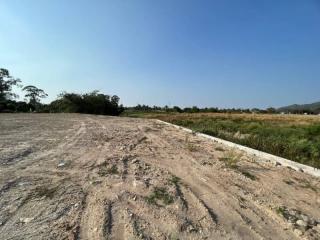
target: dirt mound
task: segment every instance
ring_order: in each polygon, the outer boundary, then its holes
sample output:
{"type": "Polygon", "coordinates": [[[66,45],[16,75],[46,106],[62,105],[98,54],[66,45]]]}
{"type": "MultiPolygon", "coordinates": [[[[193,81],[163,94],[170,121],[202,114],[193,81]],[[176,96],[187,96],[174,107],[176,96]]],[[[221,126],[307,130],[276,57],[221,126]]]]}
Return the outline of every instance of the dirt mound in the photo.
{"type": "Polygon", "coordinates": [[[319,179],[279,166],[269,165],[235,150],[150,120],[82,115],[70,114],[1,114],[0,119],[0,239],[302,239],[320,239],[320,188],[319,179]]]}

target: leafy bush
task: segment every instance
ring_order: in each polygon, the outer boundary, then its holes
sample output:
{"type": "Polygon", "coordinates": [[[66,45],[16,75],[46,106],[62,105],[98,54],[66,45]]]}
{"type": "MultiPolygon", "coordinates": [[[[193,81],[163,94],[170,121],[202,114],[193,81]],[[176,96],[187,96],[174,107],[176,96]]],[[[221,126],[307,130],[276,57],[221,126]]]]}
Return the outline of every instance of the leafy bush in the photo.
{"type": "Polygon", "coordinates": [[[4,101],[0,101],[0,113],[3,112],[11,112],[9,113],[18,112],[29,112],[32,107],[31,105],[25,102],[19,101],[18,102],[13,100],[6,100],[4,101]]]}

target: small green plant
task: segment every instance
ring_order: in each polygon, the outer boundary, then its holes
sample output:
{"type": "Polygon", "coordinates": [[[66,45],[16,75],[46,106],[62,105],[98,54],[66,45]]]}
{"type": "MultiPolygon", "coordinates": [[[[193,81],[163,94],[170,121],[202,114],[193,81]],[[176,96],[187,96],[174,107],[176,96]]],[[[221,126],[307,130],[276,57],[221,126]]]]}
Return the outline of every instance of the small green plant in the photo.
{"type": "Polygon", "coordinates": [[[110,174],[119,174],[119,173],[118,169],[116,165],[112,165],[112,167],[108,169],[107,173],[108,172],[110,174]]]}
{"type": "Polygon", "coordinates": [[[239,153],[238,153],[234,150],[230,151],[229,151],[224,154],[224,155],[225,156],[218,159],[224,162],[226,167],[236,169],[238,168],[238,163],[242,157],[243,155],[239,153]]]}
{"type": "Polygon", "coordinates": [[[153,193],[152,191],[151,195],[146,197],[145,199],[147,203],[155,205],[159,205],[158,204],[160,200],[164,205],[168,205],[174,202],[173,196],[170,195],[165,188],[159,187],[155,187],[153,193]]]}
{"type": "Polygon", "coordinates": [[[276,210],[277,214],[283,216],[284,216],[285,212],[285,207],[279,206],[281,207],[277,207],[276,210]]]}
{"type": "Polygon", "coordinates": [[[169,180],[170,183],[174,185],[180,184],[179,183],[181,179],[178,177],[173,175],[169,180]]]}

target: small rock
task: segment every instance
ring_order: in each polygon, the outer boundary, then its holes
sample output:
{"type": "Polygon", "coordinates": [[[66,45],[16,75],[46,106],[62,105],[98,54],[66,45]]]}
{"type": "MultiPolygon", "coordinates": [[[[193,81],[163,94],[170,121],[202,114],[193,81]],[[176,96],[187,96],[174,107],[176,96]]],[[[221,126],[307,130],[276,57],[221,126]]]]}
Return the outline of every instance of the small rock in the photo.
{"type": "Polygon", "coordinates": [[[291,229],[294,228],[295,225],[293,224],[295,223],[289,222],[288,225],[291,229]]]}
{"type": "Polygon", "coordinates": [[[293,216],[297,215],[299,213],[295,210],[293,209],[289,209],[291,210],[288,210],[288,213],[293,216]]]}
{"type": "Polygon", "coordinates": [[[140,187],[145,188],[147,185],[148,184],[143,181],[137,180],[133,180],[132,184],[134,188],[135,187],[140,187]]]}
{"type": "Polygon", "coordinates": [[[58,165],[58,167],[64,167],[65,166],[65,162],[60,162],[58,165]]]}
{"type": "Polygon", "coordinates": [[[297,219],[291,216],[288,218],[288,222],[290,223],[294,223],[298,220],[297,219]]]}
{"type": "Polygon", "coordinates": [[[309,221],[309,217],[307,215],[301,214],[300,216],[303,221],[308,222],[309,221]]]}
{"type": "Polygon", "coordinates": [[[21,223],[28,223],[32,221],[34,219],[32,218],[21,218],[19,219],[21,223]]]}
{"type": "Polygon", "coordinates": [[[130,162],[134,164],[139,162],[139,160],[138,159],[134,159],[130,162]]]}
{"type": "Polygon", "coordinates": [[[21,182],[17,184],[20,186],[25,186],[31,184],[28,182],[21,182]]]}
{"type": "Polygon", "coordinates": [[[187,229],[187,230],[189,233],[194,232],[197,230],[191,225],[189,225],[187,229]]]}
{"type": "Polygon", "coordinates": [[[317,222],[313,219],[311,219],[308,223],[310,224],[308,225],[315,226],[317,225],[317,222]]]}
{"type": "Polygon", "coordinates": [[[297,225],[302,226],[308,226],[307,222],[306,222],[302,220],[297,220],[296,223],[297,225]]]}
{"type": "Polygon", "coordinates": [[[298,229],[294,229],[294,233],[299,236],[302,236],[303,234],[303,232],[302,231],[298,229]]]}
{"type": "Polygon", "coordinates": [[[298,226],[300,230],[306,231],[308,227],[308,223],[302,220],[298,220],[296,223],[298,226]]]}

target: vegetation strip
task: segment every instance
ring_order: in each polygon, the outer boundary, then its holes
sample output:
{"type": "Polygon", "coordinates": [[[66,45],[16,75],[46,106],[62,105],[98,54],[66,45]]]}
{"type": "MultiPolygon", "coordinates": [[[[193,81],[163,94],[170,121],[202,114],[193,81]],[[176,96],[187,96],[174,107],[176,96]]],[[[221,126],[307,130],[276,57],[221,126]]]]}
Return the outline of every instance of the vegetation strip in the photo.
{"type": "MultiPolygon", "coordinates": [[[[280,157],[267,153],[260,151],[247,147],[228,141],[218,138],[201,133],[194,133],[198,136],[206,138],[225,145],[229,147],[236,148],[244,151],[248,154],[261,158],[261,160],[265,160],[270,161],[274,163],[279,163],[284,166],[290,167],[295,170],[304,172],[317,177],[320,177],[320,171],[319,169],[308,166],[280,157]]],[[[157,122],[165,124],[187,132],[189,133],[193,133],[193,131],[187,128],[186,128],[170,123],[160,120],[156,120],[157,122]]]]}

